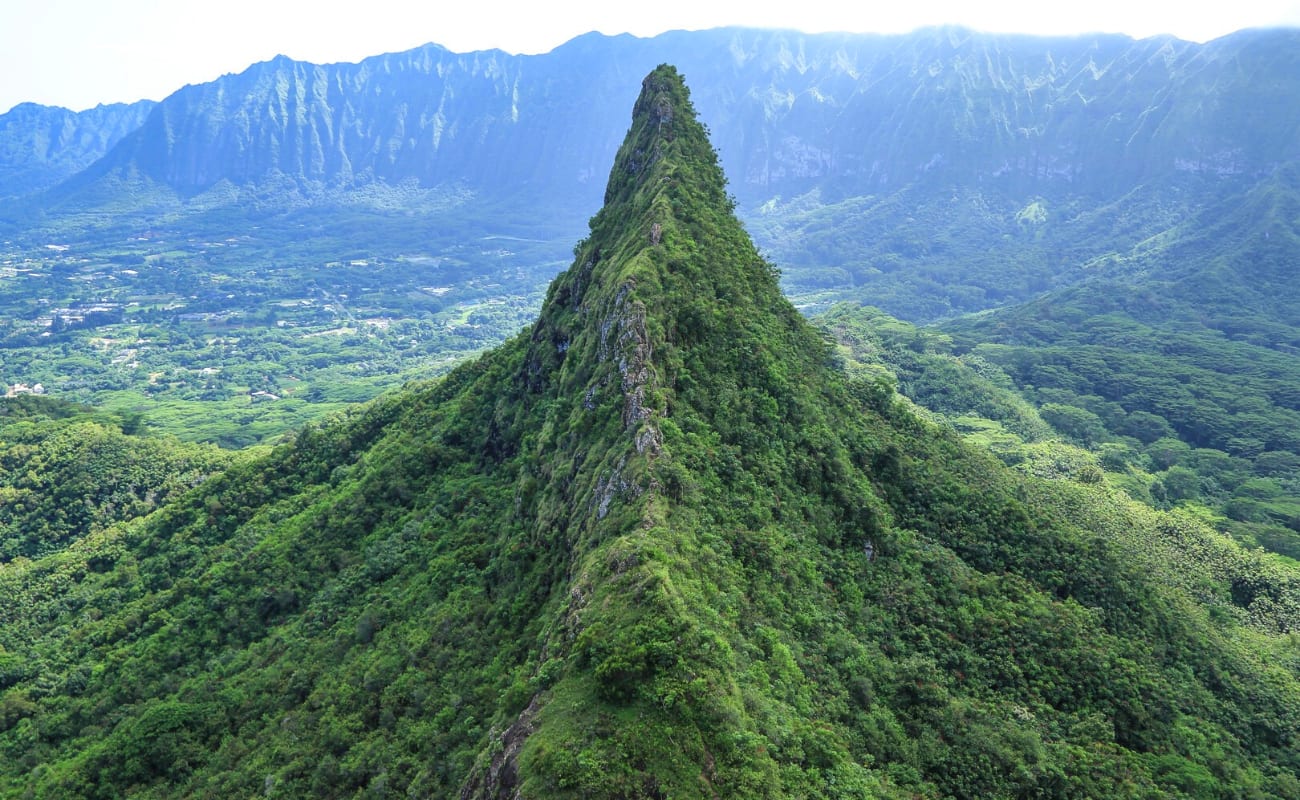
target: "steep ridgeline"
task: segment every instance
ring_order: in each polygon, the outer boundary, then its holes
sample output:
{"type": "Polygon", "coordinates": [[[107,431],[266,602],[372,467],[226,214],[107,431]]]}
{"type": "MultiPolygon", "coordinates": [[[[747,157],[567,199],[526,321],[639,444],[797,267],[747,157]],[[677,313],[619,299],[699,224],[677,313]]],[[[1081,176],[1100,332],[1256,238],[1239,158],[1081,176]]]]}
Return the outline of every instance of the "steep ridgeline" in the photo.
{"type": "Polygon", "coordinates": [[[258,463],[240,465],[144,521],[83,539],[57,556],[1,570],[0,791],[42,797],[325,796],[513,798],[1291,797],[1298,791],[1296,651],[1297,575],[1244,556],[1192,519],[1158,514],[1091,489],[1022,480],[914,415],[881,383],[836,372],[829,347],[781,295],[774,275],[733,215],[720,168],[677,70],[661,65],[644,80],[600,210],[531,329],[434,385],[412,388],[302,433],[258,463]]]}
{"type": "Polygon", "coordinates": [[[132,104],[103,105],[80,112],[29,103],[21,104],[0,116],[0,198],[22,196],[49,188],[86,168],[103,156],[125,136],[140,127],[154,103],[150,101],[140,101],[132,104]]]}
{"type": "Polygon", "coordinates": [[[825,296],[862,299],[915,322],[996,306],[1075,282],[1096,257],[1129,252],[1221,198],[1246,188],[1300,157],[1300,32],[1251,30],[1202,45],[1163,37],[1137,41],[1121,36],[1050,38],[980,34],[956,28],[929,29],[898,37],[732,29],[667,33],[650,39],[585,35],[541,56],[515,56],[497,51],[455,54],[435,45],[347,64],[317,65],[280,58],[174,93],[105,159],[29,210],[25,225],[52,224],[60,214],[108,206],[116,218],[132,204],[177,213],[153,192],[177,193],[203,212],[222,202],[238,207],[335,202],[352,190],[410,186],[467,196],[466,216],[481,228],[505,217],[529,227],[545,220],[568,241],[598,202],[603,173],[619,144],[631,85],[657,63],[676,63],[697,82],[701,118],[710,125],[739,206],[761,247],[784,265],[787,288],[809,303],[825,296]]]}

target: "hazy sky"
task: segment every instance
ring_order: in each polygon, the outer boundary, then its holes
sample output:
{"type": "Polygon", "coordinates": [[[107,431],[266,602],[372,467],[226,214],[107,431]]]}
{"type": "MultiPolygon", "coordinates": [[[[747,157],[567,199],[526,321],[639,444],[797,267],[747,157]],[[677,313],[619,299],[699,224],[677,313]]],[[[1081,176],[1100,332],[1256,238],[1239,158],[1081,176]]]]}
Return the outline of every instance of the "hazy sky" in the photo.
{"type": "Polygon", "coordinates": [[[806,31],[904,32],[926,25],[955,23],[982,30],[1045,33],[1121,32],[1138,38],[1165,32],[1200,42],[1243,28],[1278,25],[1300,26],[1300,0],[1179,0],[1088,0],[1062,3],[1039,0],[752,0],[745,2],[706,0],[656,0],[646,3],[611,0],[424,0],[0,0],[0,112],[23,100],[82,109],[101,103],[163,98],[185,84],[204,82],[281,54],[318,63],[348,61],[434,42],[459,52],[496,47],[514,53],[543,53],[579,34],[593,30],[649,36],[671,29],[697,29],[727,25],[794,28],[806,31]]]}

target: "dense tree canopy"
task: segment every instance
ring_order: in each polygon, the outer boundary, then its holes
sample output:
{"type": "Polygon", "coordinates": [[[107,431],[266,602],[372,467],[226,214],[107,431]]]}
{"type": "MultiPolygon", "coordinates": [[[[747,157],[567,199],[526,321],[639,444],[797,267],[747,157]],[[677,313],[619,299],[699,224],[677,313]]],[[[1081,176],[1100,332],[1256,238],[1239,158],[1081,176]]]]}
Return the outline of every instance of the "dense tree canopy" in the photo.
{"type": "MultiPolygon", "coordinates": [[[[310,796],[609,797],[1296,797],[1299,793],[1300,583],[1293,567],[1242,548],[1185,511],[1155,511],[1106,486],[1019,473],[925,416],[894,391],[914,378],[832,345],[781,296],[776,277],[736,220],[716,158],[677,71],[664,65],[646,77],[600,211],[530,329],[438,382],[413,386],[302,431],[270,452],[238,463],[148,516],[88,533],[54,554],[0,567],[0,794],[37,797],[310,796]]],[[[1035,441],[1051,429],[979,360],[948,367],[979,375],[950,406],[985,409],[1035,441]]],[[[920,360],[930,335],[896,327],[920,360]]],[[[1092,433],[1092,415],[1060,411],[1092,433]]],[[[869,345],[873,328],[844,328],[869,345]]]]}

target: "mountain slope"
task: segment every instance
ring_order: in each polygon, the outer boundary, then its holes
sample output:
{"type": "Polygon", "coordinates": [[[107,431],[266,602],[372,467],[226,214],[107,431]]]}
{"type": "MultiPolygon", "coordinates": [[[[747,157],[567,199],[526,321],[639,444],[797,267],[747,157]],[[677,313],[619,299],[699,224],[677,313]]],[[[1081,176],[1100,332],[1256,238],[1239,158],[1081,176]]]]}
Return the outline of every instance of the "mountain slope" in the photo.
{"type": "Polygon", "coordinates": [[[21,557],[38,557],[61,549],[72,541],[121,521],[137,518],[177,497],[231,463],[231,453],[211,447],[184,445],[177,441],[142,435],[140,418],[116,417],[47,397],[23,395],[0,399],[0,565],[21,557]]]}
{"type": "Polygon", "coordinates": [[[135,103],[106,105],[80,112],[28,103],[21,104],[0,116],[0,197],[18,197],[47,189],[83,170],[103,156],[124,137],[141,126],[153,104],[150,100],[135,103]]]}
{"type": "Polygon", "coordinates": [[[1077,423],[1066,433],[1084,445],[1110,447],[1117,468],[1136,475],[1143,487],[1137,493],[1155,504],[1200,503],[1224,515],[1220,523],[1244,541],[1293,556],[1300,555],[1300,516],[1294,499],[1300,487],[1300,372],[1294,354],[1300,338],[1300,299],[1294,289],[1294,254],[1300,246],[1300,172],[1288,165],[1244,192],[1228,196],[1129,254],[1113,254],[1084,282],[1018,306],[945,324],[963,352],[972,352],[1002,367],[1036,403],[1052,405],[1077,423]]]}
{"type": "Polygon", "coordinates": [[[1202,45],[1170,39],[1105,36],[1042,39],[940,28],[895,37],[733,29],[669,33],[650,39],[586,35],[539,57],[495,52],[456,54],[434,45],[348,64],[316,65],[279,58],[174,94],[102,161],[23,213],[5,210],[24,229],[70,219],[92,227],[132,209],[147,216],[209,212],[214,204],[263,207],[368,202],[374,194],[411,205],[410,188],[463,195],[480,226],[504,217],[534,225],[542,213],[567,244],[599,199],[599,178],[618,146],[631,85],[657,62],[677,63],[700,83],[697,104],[712,129],[735,196],[761,247],[787,268],[787,286],[805,301],[857,298],[917,322],[1004,304],[1080,280],[1082,265],[1164,234],[1226,193],[1240,191],[1298,157],[1296,31],[1248,31],[1202,45]]]}
{"type": "Polygon", "coordinates": [[[1145,182],[1179,176],[1259,176],[1299,156],[1294,136],[1300,117],[1278,103],[1293,92],[1295,32],[1248,32],[1203,45],[1162,38],[1135,41],[1122,37],[1036,38],[977,34],[954,27],[894,37],[825,35],[739,29],[671,33],[647,40],[589,35],[542,56],[513,56],[497,51],[456,54],[434,45],[348,64],[316,65],[280,57],[210,83],[186,87],[165,100],[107,161],[116,168],[129,167],[188,194],[225,180],[240,186],[278,173],[297,181],[330,185],[414,179],[429,187],[462,180],[496,195],[504,185],[519,184],[569,197],[576,180],[598,174],[617,146],[618,121],[627,73],[655,57],[672,57],[701,80],[701,112],[716,128],[720,151],[743,202],[820,190],[841,197],[896,191],[919,181],[941,185],[976,181],[1029,198],[1046,190],[1114,198],[1145,182]]]}
{"type": "Polygon", "coordinates": [[[1158,514],[1092,489],[1020,479],[909,412],[882,383],[837,373],[830,348],[781,295],[774,275],[733,215],[721,170],[677,71],[662,65],[645,79],[598,214],[532,328],[435,385],[413,387],[301,434],[258,463],[241,464],[146,520],[87,537],[57,556],[0,571],[0,634],[6,668],[0,707],[0,790],[48,797],[171,796],[696,797],[1293,796],[1297,788],[1297,661],[1290,631],[1300,618],[1296,573],[1252,558],[1191,519],[1158,514]]]}

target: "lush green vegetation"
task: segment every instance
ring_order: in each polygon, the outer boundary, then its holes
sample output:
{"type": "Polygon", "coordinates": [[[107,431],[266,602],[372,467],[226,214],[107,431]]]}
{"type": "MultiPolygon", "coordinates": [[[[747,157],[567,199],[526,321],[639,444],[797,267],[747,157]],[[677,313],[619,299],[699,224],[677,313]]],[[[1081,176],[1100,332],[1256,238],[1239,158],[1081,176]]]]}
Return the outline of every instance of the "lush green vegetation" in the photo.
{"type": "Polygon", "coordinates": [[[106,414],[51,398],[29,395],[0,399],[0,565],[19,557],[35,558],[61,549],[73,541],[117,523],[138,518],[171,501],[231,463],[234,456],[215,448],[182,443],[177,440],[149,435],[140,416],[106,414]]]}
{"type": "Polygon", "coordinates": [[[104,216],[69,213],[34,222],[0,250],[0,382],[42,386],[53,395],[117,411],[144,414],[152,427],[185,439],[238,447],[268,440],[354,402],[368,400],[411,379],[431,377],[517,331],[534,317],[548,279],[561,267],[555,232],[503,223],[489,230],[462,213],[458,197],[393,190],[397,197],[340,198],[339,205],[296,207],[220,205],[204,213],[129,207],[104,216]]]}
{"type": "Polygon", "coordinates": [[[923,180],[886,194],[830,199],[821,192],[747,209],[746,221],[765,250],[783,267],[785,291],[798,306],[816,313],[839,301],[854,301],[882,309],[904,320],[926,323],[1026,301],[1084,280],[1123,254],[1148,247],[1150,239],[1166,233],[1221,187],[1162,185],[1134,186],[1122,202],[1105,202],[1096,197],[1058,190],[1046,196],[1025,193],[1023,187],[978,186],[960,182],[954,185],[923,180]]]}
{"type": "MultiPolygon", "coordinates": [[[[1192,507],[1212,516],[1215,525],[1247,545],[1298,557],[1295,498],[1300,491],[1292,409],[1272,402],[1294,378],[1294,364],[1274,351],[1233,342],[1192,326],[1161,332],[1121,314],[1074,320],[1070,333],[1058,324],[1037,327],[1068,340],[1061,344],[981,345],[966,349],[940,330],[915,327],[875,310],[844,305],[816,318],[842,345],[851,368],[877,370],[898,382],[900,391],[1009,464],[1038,475],[1067,475],[1097,483],[1103,476],[1137,500],[1157,508],[1192,507]],[[1159,341],[1161,354],[1144,349],[1159,341]]],[[[1073,313],[1063,304],[1053,305],[1055,315],[1073,313]]]]}
{"type": "MultiPolygon", "coordinates": [[[[418,384],[304,429],[260,458],[239,463],[147,517],[92,532],[51,555],[0,569],[0,794],[39,797],[425,796],[502,797],[1300,797],[1300,576],[1291,564],[1246,550],[1184,510],[1154,510],[1097,483],[1020,474],[914,410],[861,345],[874,335],[918,337],[909,351],[925,357],[936,337],[879,319],[856,332],[858,348],[834,348],[780,295],[776,276],[735,220],[718,164],[676,71],[663,66],[647,77],[600,212],[529,330],[436,383],[418,384]]],[[[1046,433],[1042,415],[1016,401],[995,370],[963,362],[984,379],[950,407],[972,406],[1029,439],[1046,433]]]]}
{"type": "Polygon", "coordinates": [[[1188,222],[1162,245],[1114,265],[1111,274],[1014,309],[948,324],[955,354],[998,366],[1061,434],[1081,446],[1093,449],[1133,496],[1161,507],[1191,503],[1208,507],[1221,515],[1220,525],[1242,541],[1300,558],[1300,365],[1295,356],[1300,332],[1291,256],[1300,244],[1300,197],[1285,174],[1188,222]]]}

